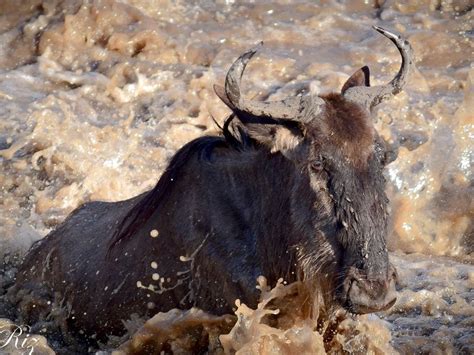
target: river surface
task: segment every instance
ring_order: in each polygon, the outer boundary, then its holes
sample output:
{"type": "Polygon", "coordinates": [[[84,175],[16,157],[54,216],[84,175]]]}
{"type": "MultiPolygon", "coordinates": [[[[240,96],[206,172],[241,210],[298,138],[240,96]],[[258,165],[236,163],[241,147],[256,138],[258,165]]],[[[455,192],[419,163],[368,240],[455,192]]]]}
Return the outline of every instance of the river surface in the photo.
{"type": "MultiPolygon", "coordinates": [[[[370,66],[373,85],[388,82],[399,69],[400,60],[397,48],[370,27],[374,24],[401,33],[414,46],[416,67],[404,92],[376,108],[377,129],[386,139],[399,146],[398,159],[387,167],[388,193],[391,200],[390,253],[400,277],[399,299],[388,312],[341,320],[330,344],[306,321],[295,316],[289,324],[275,328],[262,323],[268,301],[291,293],[291,285],[262,285],[262,306],[254,311],[241,304],[236,311],[240,321],[220,339],[225,351],[246,354],[286,353],[435,354],[474,353],[474,287],[473,160],[474,120],[473,15],[471,2],[459,0],[375,1],[242,1],[90,0],[0,0],[0,257],[3,261],[0,271],[0,297],[11,283],[17,262],[33,242],[43,237],[81,203],[93,200],[117,201],[129,198],[153,187],[173,153],[192,138],[218,132],[212,117],[221,124],[229,112],[213,93],[212,84],[223,82],[227,68],[237,56],[263,39],[263,48],[248,67],[242,87],[250,98],[277,99],[303,92],[322,93],[339,90],[350,74],[363,65],[370,66]]],[[[176,312],[158,316],[147,323],[149,337],[154,338],[152,328],[176,320],[208,324],[216,338],[226,321],[195,310],[187,314],[176,312]]],[[[137,325],[129,331],[136,336],[125,345],[113,339],[104,349],[120,348],[119,352],[137,352],[144,337],[137,325]]],[[[52,353],[45,334],[35,346],[35,353],[52,353]]],[[[0,320],[0,325],[14,324],[16,320],[0,320]]]]}

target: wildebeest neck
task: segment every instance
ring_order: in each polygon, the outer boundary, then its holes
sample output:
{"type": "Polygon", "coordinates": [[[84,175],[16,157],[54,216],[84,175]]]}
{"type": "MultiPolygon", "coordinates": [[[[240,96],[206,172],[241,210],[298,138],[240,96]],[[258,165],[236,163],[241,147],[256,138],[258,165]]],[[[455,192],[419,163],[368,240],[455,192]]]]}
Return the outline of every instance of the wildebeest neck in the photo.
{"type": "Polygon", "coordinates": [[[208,158],[214,148],[218,146],[226,146],[227,144],[223,139],[216,137],[202,137],[188,143],[177,152],[174,156],[155,187],[146,193],[119,223],[109,246],[110,249],[117,244],[132,237],[143,224],[151,217],[154,212],[172,190],[172,187],[182,172],[184,165],[191,159],[198,157],[208,158]]]}
{"type": "MultiPolygon", "coordinates": [[[[181,220],[183,226],[191,220],[192,228],[205,229],[212,225],[214,229],[222,228],[221,233],[240,235],[235,237],[242,242],[241,246],[252,250],[259,255],[254,257],[259,260],[276,260],[266,264],[269,270],[260,270],[261,274],[271,279],[273,274],[277,278],[292,273],[289,269],[295,265],[287,260],[292,258],[289,251],[290,245],[296,243],[289,237],[295,234],[291,229],[290,216],[291,186],[298,170],[295,165],[280,154],[273,154],[263,147],[247,147],[243,149],[236,149],[221,137],[203,137],[190,142],[177,153],[154,189],[147,193],[128,214],[124,219],[111,244],[112,249],[117,243],[125,243],[139,233],[141,228],[163,211],[173,211],[169,219],[181,220]],[[176,206],[175,201],[181,201],[183,193],[196,204],[192,206],[176,206]],[[208,210],[209,205],[213,207],[213,211],[208,210]]],[[[186,247],[191,249],[203,241],[193,241],[189,235],[190,245],[186,247]]],[[[219,232],[215,230],[209,230],[209,243],[219,232]]],[[[152,242],[148,237],[146,243],[152,242]]]]}

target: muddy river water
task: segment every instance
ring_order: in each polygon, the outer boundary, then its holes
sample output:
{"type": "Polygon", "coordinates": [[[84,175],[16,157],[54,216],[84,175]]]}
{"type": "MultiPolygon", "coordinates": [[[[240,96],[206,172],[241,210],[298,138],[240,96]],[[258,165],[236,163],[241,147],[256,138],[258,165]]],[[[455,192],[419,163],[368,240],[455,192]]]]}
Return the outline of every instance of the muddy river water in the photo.
{"type": "MultiPolygon", "coordinates": [[[[244,354],[391,353],[449,354],[474,353],[474,254],[472,149],[474,137],[473,15],[471,2],[459,0],[384,1],[380,0],[273,1],[69,0],[0,0],[0,259],[0,298],[12,281],[16,263],[34,241],[43,237],[81,203],[93,200],[116,201],[126,199],[153,187],[173,153],[192,138],[217,132],[213,118],[221,123],[229,112],[212,91],[213,84],[223,82],[227,68],[238,55],[263,39],[264,47],[245,72],[244,89],[249,97],[277,99],[301,92],[324,93],[339,89],[350,74],[365,64],[371,68],[373,84],[385,83],[392,78],[400,66],[398,50],[370,27],[375,24],[399,32],[410,41],[414,49],[416,68],[405,91],[376,109],[377,129],[386,139],[399,146],[398,159],[387,167],[388,193],[391,200],[390,255],[400,277],[398,302],[387,312],[341,320],[330,343],[306,320],[296,315],[286,324],[272,326],[262,323],[268,301],[291,294],[291,285],[262,285],[262,302],[256,311],[240,304],[236,312],[239,320],[233,328],[228,319],[216,319],[198,310],[159,314],[138,331],[138,325],[129,325],[134,338],[124,345],[114,338],[103,350],[139,354],[141,344],[159,337],[157,326],[173,334],[173,319],[185,323],[180,330],[201,324],[216,344],[218,335],[225,351],[244,354]]],[[[48,335],[37,336],[34,353],[53,353],[47,343],[48,335]]],[[[177,335],[171,347],[179,354],[190,350],[177,335]]],[[[0,327],[14,326],[15,319],[1,319],[0,327]]],[[[0,351],[20,352],[11,344],[0,351]]]]}

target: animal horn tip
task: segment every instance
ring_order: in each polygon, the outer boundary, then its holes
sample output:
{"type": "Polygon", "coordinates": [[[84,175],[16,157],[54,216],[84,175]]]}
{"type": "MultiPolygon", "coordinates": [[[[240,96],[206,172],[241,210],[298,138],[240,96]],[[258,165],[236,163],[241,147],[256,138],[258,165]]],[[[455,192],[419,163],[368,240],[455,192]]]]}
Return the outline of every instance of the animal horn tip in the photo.
{"type": "Polygon", "coordinates": [[[375,25],[371,26],[378,32],[385,36],[393,41],[394,40],[400,39],[400,36],[381,27],[375,25]]]}
{"type": "Polygon", "coordinates": [[[263,41],[260,41],[252,48],[246,53],[246,56],[248,56],[248,60],[249,59],[259,51],[263,46],[263,41]]]}
{"type": "Polygon", "coordinates": [[[393,33],[391,33],[391,32],[387,30],[382,27],[374,25],[371,27],[378,32],[385,36],[389,35],[393,35],[393,33]]]}

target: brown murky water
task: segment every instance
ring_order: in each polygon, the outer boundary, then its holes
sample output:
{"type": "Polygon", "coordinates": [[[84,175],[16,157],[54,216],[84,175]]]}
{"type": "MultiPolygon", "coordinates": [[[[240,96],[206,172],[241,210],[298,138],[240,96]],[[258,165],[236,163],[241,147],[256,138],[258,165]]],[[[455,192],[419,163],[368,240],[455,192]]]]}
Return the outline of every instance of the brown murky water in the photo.
{"type": "MultiPolygon", "coordinates": [[[[267,353],[447,353],[474,353],[474,256],[472,148],[474,136],[473,16],[470,1],[302,1],[230,1],[102,0],[34,0],[26,1],[0,0],[0,257],[4,260],[0,280],[0,297],[11,280],[13,259],[65,218],[77,206],[89,200],[118,201],[152,188],[173,152],[192,138],[217,131],[211,116],[221,123],[228,111],[213,93],[212,84],[222,82],[229,64],[242,52],[262,39],[266,44],[247,69],[244,88],[250,97],[278,99],[302,91],[316,93],[337,90],[354,70],[366,64],[370,66],[374,85],[391,80],[399,65],[399,54],[389,42],[370,28],[373,24],[396,30],[409,39],[416,53],[416,69],[405,92],[379,107],[377,129],[389,140],[400,143],[399,158],[387,168],[392,211],[391,257],[401,276],[400,295],[396,305],[386,313],[342,320],[330,343],[297,313],[287,317],[286,323],[274,327],[262,323],[269,300],[284,299],[294,286],[263,287],[261,308],[253,311],[240,304],[237,310],[238,322],[229,334],[228,319],[217,319],[198,311],[159,315],[118,351],[132,352],[161,335],[153,333],[153,323],[175,336],[174,349],[187,349],[183,335],[198,324],[206,329],[210,344],[216,344],[219,333],[225,350],[242,354],[267,353]],[[171,325],[179,317],[182,326],[171,325]]],[[[35,350],[48,353],[45,336],[35,350]]]]}

